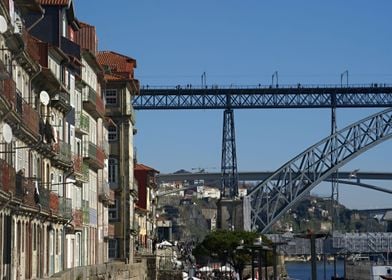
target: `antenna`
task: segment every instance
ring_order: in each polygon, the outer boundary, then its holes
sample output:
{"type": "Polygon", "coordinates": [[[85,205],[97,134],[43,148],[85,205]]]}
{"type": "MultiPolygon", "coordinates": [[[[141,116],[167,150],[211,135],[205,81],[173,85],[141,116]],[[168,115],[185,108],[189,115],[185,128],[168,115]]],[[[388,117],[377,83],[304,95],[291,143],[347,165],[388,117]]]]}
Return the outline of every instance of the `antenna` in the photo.
{"type": "Polygon", "coordinates": [[[5,33],[8,29],[8,27],[6,19],[2,16],[0,16],[0,34],[1,34],[5,33]]]}
{"type": "Polygon", "coordinates": [[[3,123],[2,125],[2,129],[1,129],[3,138],[7,144],[11,143],[13,137],[12,128],[7,123],[3,123]]]}
{"type": "Polygon", "coordinates": [[[40,94],[40,100],[42,104],[46,106],[47,105],[49,104],[50,99],[49,94],[45,91],[41,91],[40,94]]]}

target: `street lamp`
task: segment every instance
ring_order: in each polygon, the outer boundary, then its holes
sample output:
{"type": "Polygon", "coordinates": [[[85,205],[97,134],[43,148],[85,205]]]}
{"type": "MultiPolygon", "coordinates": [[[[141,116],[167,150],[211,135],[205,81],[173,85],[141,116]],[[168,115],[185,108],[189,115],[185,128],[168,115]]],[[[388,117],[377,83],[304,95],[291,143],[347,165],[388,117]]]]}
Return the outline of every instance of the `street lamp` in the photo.
{"type": "Polygon", "coordinates": [[[251,270],[252,268],[252,280],[255,279],[254,276],[254,252],[258,250],[258,276],[260,280],[262,273],[261,259],[262,261],[262,253],[264,250],[264,260],[265,278],[268,279],[267,260],[267,251],[272,249],[262,242],[262,238],[261,236],[257,238],[256,239],[252,245],[245,246],[250,249],[251,249],[252,259],[251,270]]]}
{"type": "Polygon", "coordinates": [[[277,89],[279,85],[278,80],[278,71],[275,71],[272,75],[272,87],[274,84],[274,79],[276,76],[276,87],[277,89]]]}
{"type": "Polygon", "coordinates": [[[311,254],[311,270],[312,280],[317,280],[317,271],[316,252],[316,239],[320,238],[324,238],[328,236],[328,234],[324,233],[315,233],[311,230],[308,229],[306,234],[296,235],[294,236],[296,237],[308,239],[310,240],[311,254]]]}
{"type": "Polygon", "coordinates": [[[343,79],[346,74],[346,84],[348,88],[348,81],[349,77],[348,70],[347,70],[343,72],[340,77],[341,83],[341,87],[343,87],[343,79]]]}

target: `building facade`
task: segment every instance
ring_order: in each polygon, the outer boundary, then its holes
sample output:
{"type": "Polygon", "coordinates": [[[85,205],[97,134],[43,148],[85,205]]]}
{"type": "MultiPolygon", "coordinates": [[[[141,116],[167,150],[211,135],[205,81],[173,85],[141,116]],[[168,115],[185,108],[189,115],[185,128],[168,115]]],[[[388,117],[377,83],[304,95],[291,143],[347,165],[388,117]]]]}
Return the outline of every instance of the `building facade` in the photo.
{"type": "MultiPolygon", "coordinates": [[[[113,123],[105,114],[105,101],[102,90],[106,85],[104,70],[97,60],[97,43],[94,26],[77,21],[72,0],[42,0],[38,1],[0,0],[0,235],[0,279],[26,279],[45,278],[73,267],[101,264],[109,260],[109,245],[115,234],[113,224],[109,224],[109,207],[115,204],[114,192],[109,185],[109,128],[113,123]]],[[[131,145],[129,158],[133,164],[133,136],[134,114],[127,114],[131,124],[128,132],[131,145]]],[[[135,90],[129,86],[124,97],[130,99],[135,90]]],[[[133,186],[133,172],[128,171],[128,186],[133,186]]],[[[129,208],[128,216],[133,218],[133,203],[122,208],[129,208]]],[[[122,173],[129,157],[124,157],[122,173]]],[[[125,113],[133,111],[126,106],[125,113]]],[[[127,164],[132,171],[134,166],[127,164]]]]}
{"type": "Polygon", "coordinates": [[[146,253],[151,254],[155,248],[154,248],[157,238],[156,227],[157,229],[156,220],[156,206],[157,201],[156,197],[156,193],[158,186],[156,181],[156,177],[160,172],[146,165],[137,163],[134,168],[135,178],[138,184],[138,198],[135,209],[135,217],[138,221],[139,227],[139,231],[136,243],[138,246],[139,253],[146,253]]]}
{"type": "Polygon", "coordinates": [[[135,113],[132,106],[132,97],[139,93],[139,83],[134,77],[134,68],[136,68],[136,61],[131,58],[115,52],[107,51],[103,51],[97,53],[97,59],[105,73],[104,77],[106,82],[105,90],[106,115],[110,122],[108,129],[109,152],[108,165],[108,178],[110,189],[115,192],[115,203],[109,209],[109,224],[114,227],[114,236],[109,236],[109,259],[119,259],[128,262],[133,262],[134,250],[134,242],[138,227],[134,219],[134,202],[137,198],[137,185],[135,184],[133,171],[135,155],[134,156],[133,137],[136,132],[135,125],[135,113]]]}

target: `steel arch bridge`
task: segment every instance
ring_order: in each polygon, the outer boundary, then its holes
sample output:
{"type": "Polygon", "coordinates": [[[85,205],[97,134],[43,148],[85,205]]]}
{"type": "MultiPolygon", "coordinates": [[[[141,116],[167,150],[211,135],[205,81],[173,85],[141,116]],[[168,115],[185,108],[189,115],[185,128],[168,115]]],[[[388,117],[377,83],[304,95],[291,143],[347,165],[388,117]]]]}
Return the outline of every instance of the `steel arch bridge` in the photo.
{"type": "Polygon", "coordinates": [[[347,127],[322,140],[285,164],[268,178],[251,190],[244,199],[244,225],[246,230],[256,230],[264,233],[268,232],[273,224],[288,210],[298,202],[316,186],[349,161],[371,148],[392,137],[392,108],[366,118],[347,127]]]}
{"type": "Polygon", "coordinates": [[[383,84],[341,85],[286,85],[282,86],[272,85],[265,86],[261,85],[251,86],[209,86],[193,87],[189,85],[185,88],[180,86],[172,87],[154,87],[142,86],[139,95],[132,100],[132,104],[135,110],[158,110],[199,109],[224,109],[222,141],[221,176],[221,190],[224,196],[235,198],[238,194],[238,178],[234,118],[234,109],[310,108],[332,108],[333,120],[336,108],[349,108],[392,107],[392,84],[383,84]]]}

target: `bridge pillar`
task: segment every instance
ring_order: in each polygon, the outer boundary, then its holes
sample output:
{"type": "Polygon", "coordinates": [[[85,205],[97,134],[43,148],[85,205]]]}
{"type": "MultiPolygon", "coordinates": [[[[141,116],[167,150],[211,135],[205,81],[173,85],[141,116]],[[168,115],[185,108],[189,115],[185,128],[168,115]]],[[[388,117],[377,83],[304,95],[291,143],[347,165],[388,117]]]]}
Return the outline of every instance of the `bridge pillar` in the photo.
{"type": "Polygon", "coordinates": [[[217,229],[236,230],[244,230],[244,225],[243,204],[243,200],[238,199],[225,198],[221,198],[217,203],[217,229]]]}
{"type": "Polygon", "coordinates": [[[238,196],[238,172],[237,168],[236,147],[235,138],[234,117],[234,113],[232,109],[225,109],[224,113],[223,124],[222,150],[221,167],[221,197],[228,198],[234,198],[238,196]]]}

